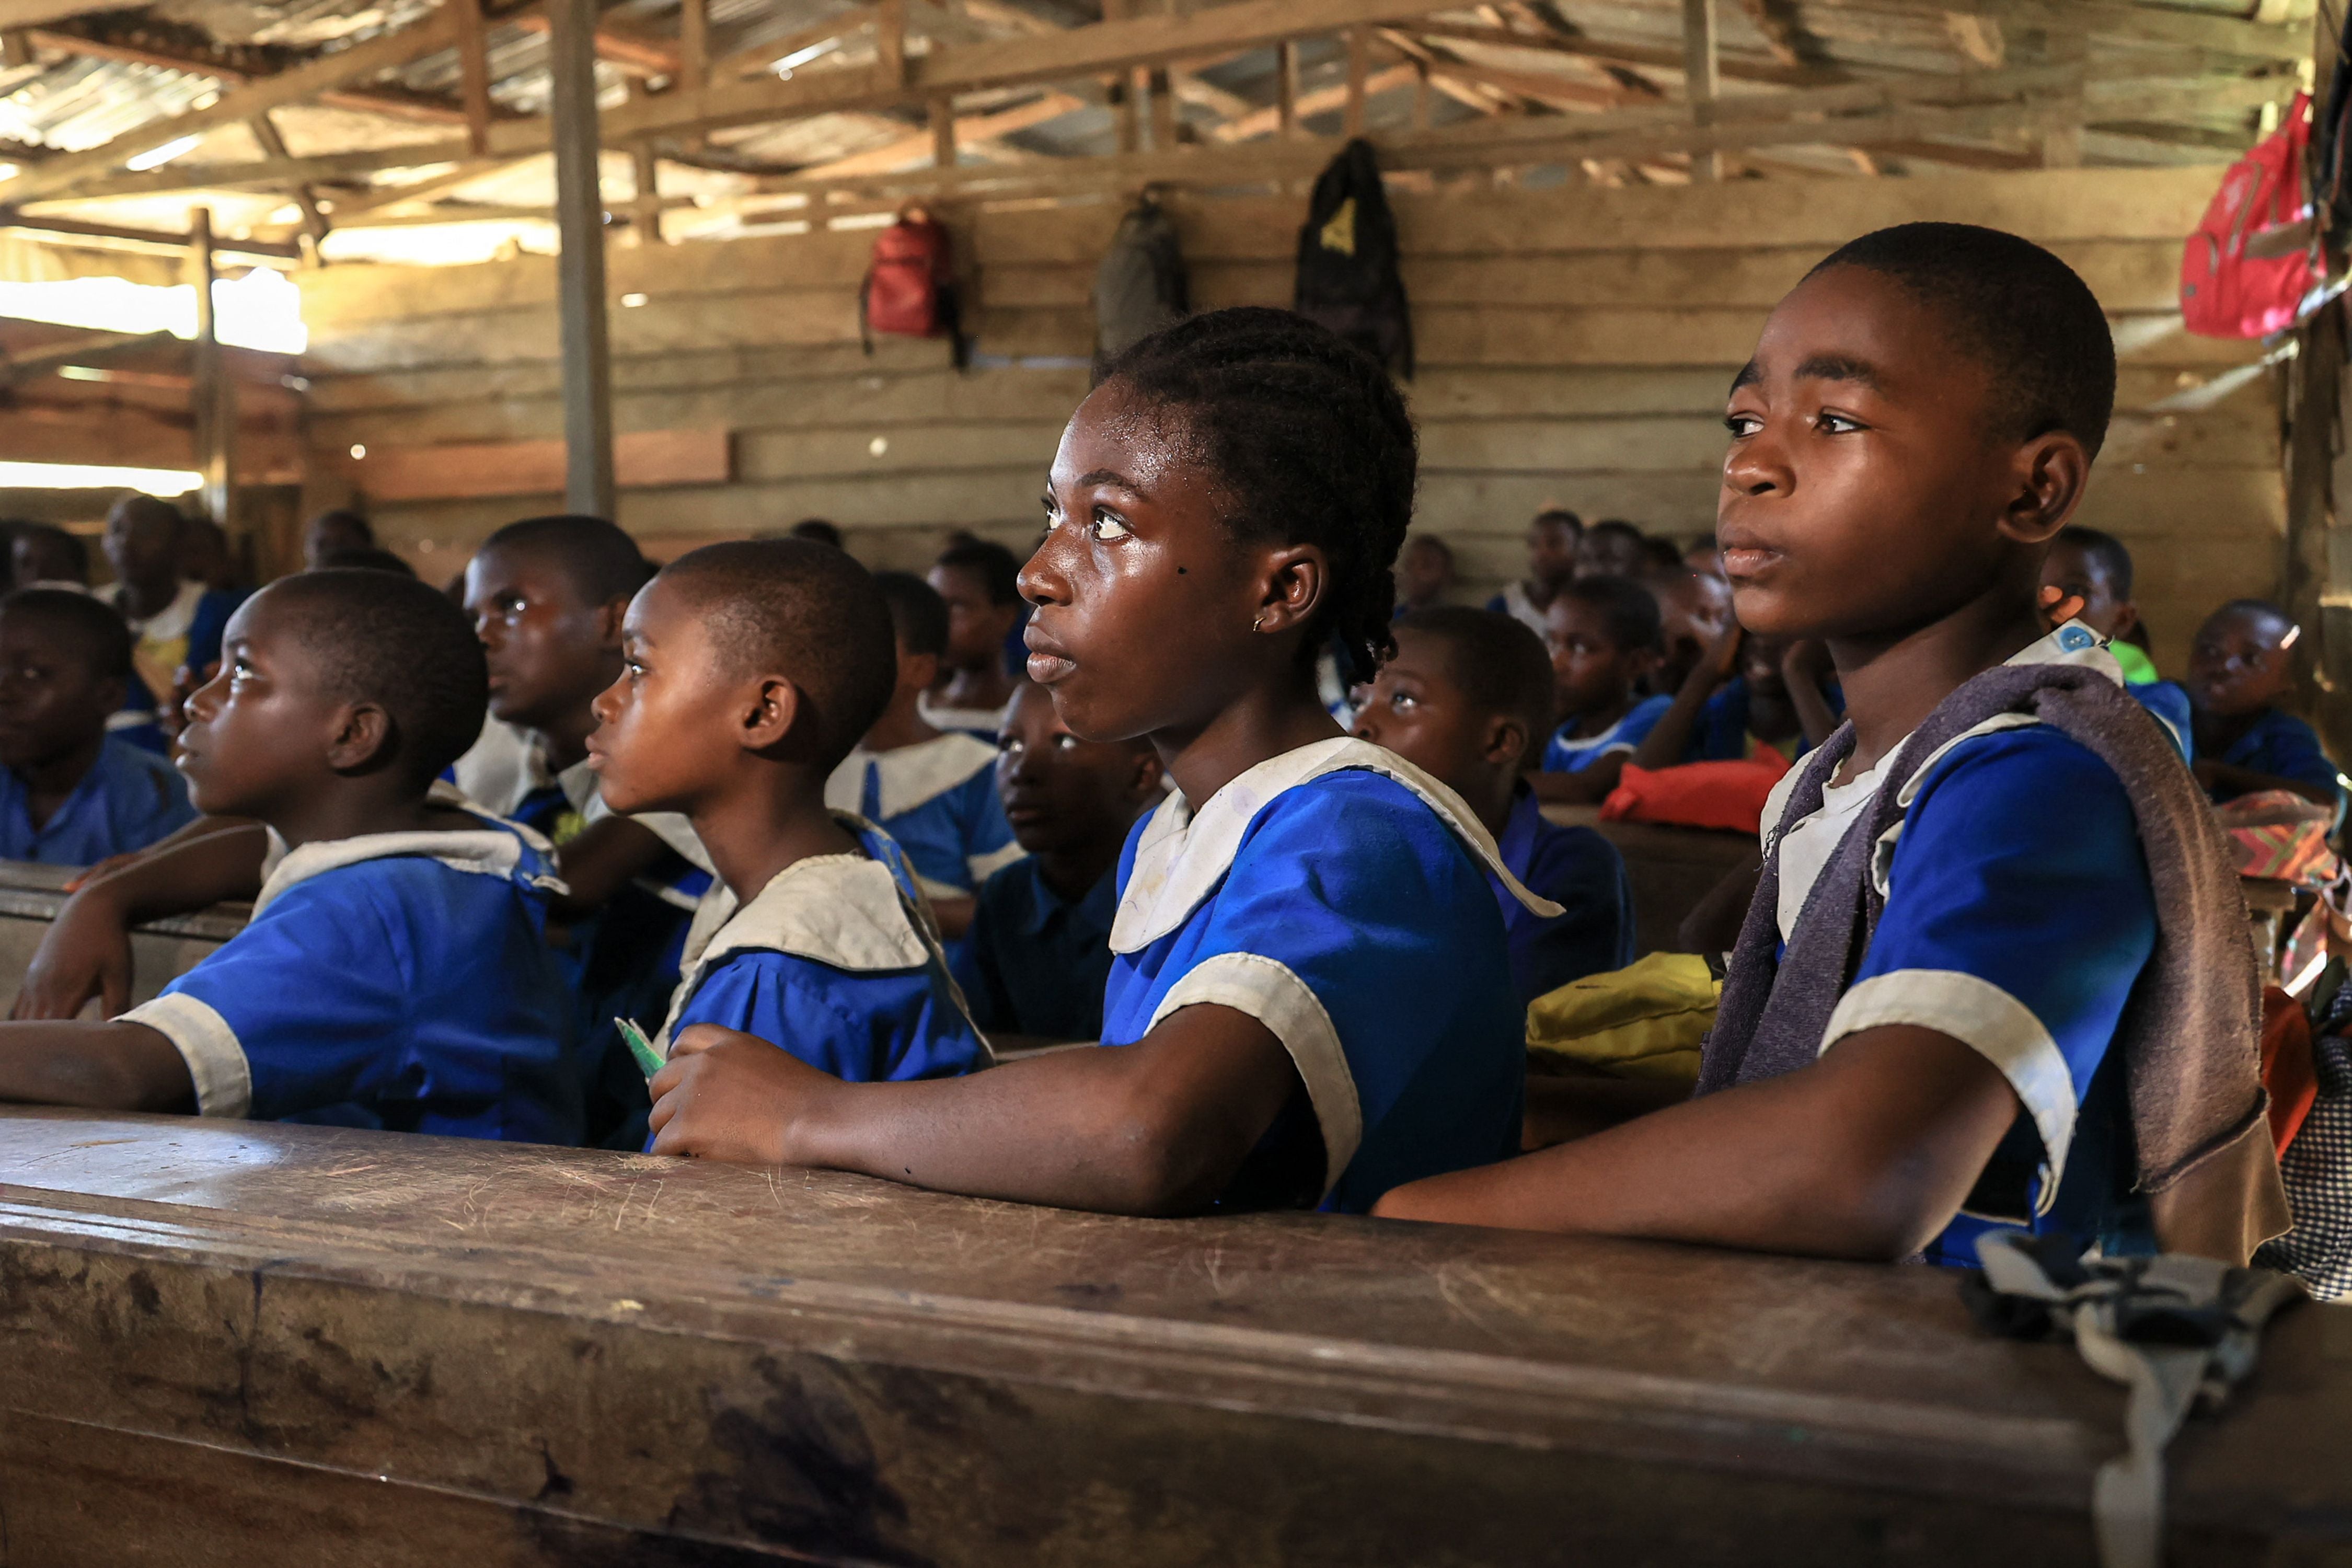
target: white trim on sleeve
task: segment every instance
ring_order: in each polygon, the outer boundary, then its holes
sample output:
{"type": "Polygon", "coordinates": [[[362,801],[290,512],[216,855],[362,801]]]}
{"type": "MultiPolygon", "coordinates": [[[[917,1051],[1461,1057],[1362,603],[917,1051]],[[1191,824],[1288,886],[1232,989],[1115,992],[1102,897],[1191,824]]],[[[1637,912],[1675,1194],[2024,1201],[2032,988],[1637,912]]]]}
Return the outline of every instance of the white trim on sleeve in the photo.
{"type": "Polygon", "coordinates": [[[1975,1048],[2002,1073],[2035,1123],[2045,1150],[2046,1163],[2036,1212],[2047,1212],[2063,1172],[2079,1107],[2071,1072],[2053,1037],[2030,1009],[2007,991],[1978,976],[1957,971],[1914,969],[1874,976],[1849,988],[1833,1011],[1821,1045],[1823,1052],[1847,1036],[1881,1026],[1906,1025],[1934,1029],[1975,1048]]]}
{"type": "Polygon", "coordinates": [[[116,1020],[138,1023],[164,1036],[181,1054],[189,1071],[200,1116],[239,1120],[248,1115],[253,1100],[248,1059],[232,1028],[217,1011],[198,998],[184,993],[171,993],[130,1009],[116,1020]]]}
{"type": "Polygon", "coordinates": [[[1205,1004],[1230,1007],[1258,1020],[1284,1044],[1306,1087],[1322,1134],[1326,1154],[1324,1197],[1335,1187],[1362,1140],[1361,1102],[1331,1017],[1315,994],[1295,972],[1276,960],[1254,953],[1230,952],[1206,959],[1178,981],[1162,997],[1145,1031],[1184,1006],[1205,1004]]]}

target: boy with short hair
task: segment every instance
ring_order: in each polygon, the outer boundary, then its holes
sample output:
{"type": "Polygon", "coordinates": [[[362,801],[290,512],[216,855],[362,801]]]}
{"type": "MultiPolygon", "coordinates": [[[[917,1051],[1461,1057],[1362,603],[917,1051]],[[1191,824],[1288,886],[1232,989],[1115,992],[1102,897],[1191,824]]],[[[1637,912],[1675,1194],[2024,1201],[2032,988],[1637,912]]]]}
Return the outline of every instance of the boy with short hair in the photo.
{"type": "Polygon", "coordinates": [[[168,751],[168,735],[179,721],[174,692],[203,680],[220,658],[222,632],[242,595],[182,578],[179,567],[184,518],[171,504],[150,495],[132,495],[117,501],[110,512],[103,543],[118,581],[100,595],[123,616],[134,637],[135,685],[128,706],[114,721],[125,738],[160,752],[168,751]]]}
{"type": "Polygon", "coordinates": [[[163,758],[109,735],[110,716],[120,710],[131,675],[131,637],[119,615],[92,597],[63,589],[30,588],[0,598],[0,858],[79,867],[146,847],[195,818],[181,777],[163,758]]]}
{"type": "Polygon", "coordinates": [[[1620,519],[1604,519],[1585,528],[1576,550],[1575,577],[1579,580],[1599,577],[1637,578],[1654,567],[1644,534],[1634,523],[1620,519]]]}
{"type": "MultiPolygon", "coordinates": [[[[273,841],[249,926],[148,1002],[112,1020],[0,1023],[0,1099],[118,1110],[168,1110],[551,1142],[574,1142],[581,1125],[569,996],[542,938],[551,870],[535,835],[467,811],[435,789],[435,778],[478,733],[487,696],[482,654],[461,614],[431,589],[374,573],[290,576],[255,596],[231,618],[224,670],[191,698],[179,760],[199,810],[265,823],[273,841]]],[[[137,861],[77,896],[111,898],[129,917],[167,913],[174,905],[137,861]]]]}
{"type": "Polygon", "coordinates": [[[90,562],[87,542],[64,529],[47,523],[26,522],[16,525],[11,541],[11,563],[14,585],[18,588],[42,587],[89,592],[90,562]]]}
{"type": "Polygon", "coordinates": [[[1392,1190],[1378,1209],[1392,1216],[1669,1238],[1780,1251],[1967,1264],[1990,1229],[2065,1234],[2113,1255],[2181,1250],[2240,1263],[2287,1222],[2258,1075],[2258,977],[2226,845],[2175,751],[2123,689],[2120,671],[2086,626],[2046,626],[2038,599],[2042,553],[2079,504],[2113,405],[2115,354],[2097,300],[2057,258],[2015,237],[1968,226],[1916,223],[1864,237],[1822,261],[1775,310],[1731,392],[1719,533],[1741,623],[1762,635],[1825,639],[1848,700],[1849,722],[1788,776],[1767,811],[1764,863],[1692,1100],[1628,1118],[1643,1096],[1627,1085],[1588,1105],[1596,1131],[1519,1159],[1392,1190]]]}
{"type": "Polygon", "coordinates": [[[1382,665],[1354,725],[1356,736],[1386,747],[1441,781],[1461,797],[1496,839],[1503,864],[1527,890],[1560,906],[1562,914],[1537,916],[1489,871],[1488,879],[1504,914],[1514,986],[1523,1005],[1574,980],[1633,963],[1634,927],[1629,876],[1617,848],[1593,828],[1550,824],[1521,774],[1550,729],[1552,670],[1541,642],[1515,619],[1481,610],[1443,607],[1409,616],[1394,628],[1398,652],[1382,665]]]}
{"type": "Polygon", "coordinates": [[[1565,717],[1544,748],[1540,771],[1529,776],[1538,799],[1584,804],[1598,804],[1614,789],[1627,762],[1671,703],[1664,696],[1643,696],[1640,689],[1660,657],[1661,619],[1656,600],[1643,585],[1627,577],[1580,577],[1564,586],[1547,610],[1548,642],[1555,676],[1556,711],[1565,717]]]}
{"type": "Polygon", "coordinates": [[[867,822],[826,809],[826,778],[893,697],[889,614],[866,572],[840,550],[796,539],[709,545],[673,562],[634,598],[625,626],[625,670],[594,704],[599,724],[589,743],[605,801],[617,812],[681,812],[709,852],[733,908],[692,961],[669,1011],[660,1044],[697,1023],[746,1031],[845,1081],[953,1077],[989,1063],[988,1047],[971,1023],[890,839],[867,822]]]}
{"type": "Polygon", "coordinates": [[[2260,790],[2286,790],[2338,809],[2344,798],[2337,771],[2311,725],[2275,706],[2293,688],[2292,651],[2301,631],[2282,608],[2267,601],[2241,598],[2221,606],[2200,629],[2193,643],[2187,688],[2193,709],[2196,777],[2217,803],[2260,790]]]}
{"type": "Polygon", "coordinates": [[[948,634],[934,687],[922,697],[921,716],[938,730],[974,733],[993,743],[1015,684],[1008,667],[1020,658],[1017,638],[1025,608],[1016,585],[1020,563],[1006,547],[973,537],[954,542],[938,558],[927,580],[948,608],[948,634]]]}
{"type": "Polygon", "coordinates": [[[305,526],[302,542],[305,570],[315,570],[326,563],[327,557],[341,550],[376,548],[377,541],[371,523],[362,512],[347,508],[334,508],[315,514],[305,526]]]}
{"type": "Polygon", "coordinates": [[[1563,507],[1548,506],[1538,513],[1528,527],[1527,541],[1528,568],[1527,578],[1512,584],[1486,605],[1488,610],[1511,616],[1542,637],[1547,635],[1546,611],[1555,595],[1575,574],[1577,550],[1584,527],[1577,513],[1563,507]]]}
{"type": "Polygon", "coordinates": [[[923,696],[934,683],[950,639],[948,607],[936,591],[909,573],[883,572],[870,578],[885,603],[894,636],[897,681],[888,703],[826,782],[825,799],[832,810],[856,814],[887,832],[903,853],[954,954],[970,929],[975,889],[1023,855],[993,784],[996,746],[968,732],[936,729],[922,714],[923,696]]]}
{"type": "Polygon", "coordinates": [[[1837,726],[1842,698],[1831,682],[1828,658],[1818,640],[1758,637],[1729,622],[1703,657],[1686,669],[1671,704],[1636,750],[1632,764],[1651,771],[1699,761],[1771,760],[1766,752],[1790,763],[1823,742],[1837,726]]]}
{"type": "Polygon", "coordinates": [[[1398,617],[1443,605],[1455,584],[1455,560],[1451,547],[1438,535],[1419,531],[1408,537],[1400,552],[1395,571],[1398,602],[1394,613],[1398,617]]]}
{"type": "Polygon", "coordinates": [[[1706,660],[1733,623],[1730,586],[1720,577],[1695,572],[1677,564],[1673,570],[1654,572],[1644,580],[1660,610],[1662,654],[1648,680],[1652,693],[1672,697],[1679,692],[1691,672],[1706,660]]]}
{"type": "Polygon", "coordinates": [[[1002,804],[1024,858],[995,872],[980,889],[968,939],[953,967],[975,1023],[1004,1047],[1008,1035],[1036,1042],[1097,1041],[1101,1034],[1105,990],[1112,960],[1108,942],[1118,902],[1116,870],[1121,849],[1137,816],[1163,797],[1160,759],[1147,742],[1097,742],[1079,740],[1060,719],[1046,689],[1024,681],[1015,691],[1000,738],[994,778],[1002,804]]]}
{"type": "Polygon", "coordinates": [[[2128,691],[2171,730],[2185,757],[2193,755],[2191,701],[2184,687],[2163,679],[2146,652],[2128,639],[2138,626],[2138,612],[2132,599],[2134,563],[2128,549],[2111,533],[2079,525],[2069,525],[2057,535],[2044,562],[2042,581],[2045,598],[2053,601],[2053,612],[2079,602],[2072,616],[2107,640],[2107,651],[2122,668],[2128,691]]]}

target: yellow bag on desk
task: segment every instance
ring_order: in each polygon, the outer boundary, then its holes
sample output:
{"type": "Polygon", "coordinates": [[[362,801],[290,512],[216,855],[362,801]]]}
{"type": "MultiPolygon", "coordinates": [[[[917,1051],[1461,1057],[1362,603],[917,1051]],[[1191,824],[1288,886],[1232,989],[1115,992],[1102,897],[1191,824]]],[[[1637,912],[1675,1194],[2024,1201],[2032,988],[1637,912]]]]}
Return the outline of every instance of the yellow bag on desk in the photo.
{"type": "Polygon", "coordinates": [[[1698,955],[1655,952],[1625,968],[1578,980],[1535,999],[1527,1011],[1527,1037],[1530,1070],[1537,1073],[1597,1073],[1607,1077],[1695,1083],[1698,1073],[1701,1043],[1714,1020],[1722,985],[1698,955]]]}

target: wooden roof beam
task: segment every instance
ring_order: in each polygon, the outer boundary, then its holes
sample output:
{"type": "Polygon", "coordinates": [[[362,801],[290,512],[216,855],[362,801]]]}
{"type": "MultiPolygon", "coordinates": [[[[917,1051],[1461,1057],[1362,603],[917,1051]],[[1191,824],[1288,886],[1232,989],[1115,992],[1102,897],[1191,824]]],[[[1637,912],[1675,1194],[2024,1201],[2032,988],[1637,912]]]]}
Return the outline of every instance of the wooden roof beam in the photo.
{"type": "MultiPolygon", "coordinates": [[[[231,58],[228,50],[211,55],[175,49],[155,40],[89,36],[81,32],[37,27],[23,35],[33,47],[66,56],[111,60],[209,77],[226,89],[268,79],[274,72],[255,70],[231,58]]],[[[333,88],[315,95],[318,103],[415,122],[463,124],[466,118],[462,106],[398,87],[356,88],[333,88]]]]}

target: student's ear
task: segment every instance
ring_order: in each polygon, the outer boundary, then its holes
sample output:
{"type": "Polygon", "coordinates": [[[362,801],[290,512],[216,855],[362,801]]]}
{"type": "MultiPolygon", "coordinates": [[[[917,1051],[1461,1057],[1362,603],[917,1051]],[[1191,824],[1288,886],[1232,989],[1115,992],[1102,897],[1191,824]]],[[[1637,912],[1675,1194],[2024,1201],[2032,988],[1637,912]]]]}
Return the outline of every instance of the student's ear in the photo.
{"type": "Polygon", "coordinates": [[[360,702],[348,705],[340,710],[325,758],[330,768],[340,773],[357,773],[369,771],[388,760],[393,748],[395,726],[387,710],[375,702],[360,702]]]}
{"type": "Polygon", "coordinates": [[[1492,765],[1508,765],[1516,763],[1526,754],[1530,739],[1525,724],[1516,717],[1498,714],[1488,721],[1480,752],[1481,760],[1492,765]]]}
{"type": "Polygon", "coordinates": [[[2011,540],[2031,544],[2047,543],[2067,523],[2082,500],[2093,460],[2080,438],[2069,432],[2054,430],[2018,447],[2011,495],[1999,522],[2000,532],[2011,540]]]}
{"type": "Polygon", "coordinates": [[[96,682],[92,693],[96,705],[104,713],[110,716],[124,708],[130,691],[127,681],[119,677],[106,677],[96,682]]]}
{"type": "Polygon", "coordinates": [[[625,620],[631,599],[629,595],[618,595],[604,603],[597,611],[596,628],[600,647],[608,650],[618,650],[622,643],[625,620]]]}
{"type": "Polygon", "coordinates": [[[1162,792],[1163,764],[1156,750],[1147,746],[1137,751],[1126,792],[1129,798],[1137,802],[1150,801],[1162,792]]]}
{"type": "Polygon", "coordinates": [[[2115,639],[2125,639],[2137,626],[2138,617],[2136,601],[2119,606],[2116,624],[2112,636],[2115,639]]]}
{"type": "Polygon", "coordinates": [[[1328,586],[1328,563],[1324,552],[1315,545],[1293,545],[1267,552],[1261,578],[1260,601],[1254,630],[1265,634],[1275,634],[1305,625],[1313,616],[1328,586]]]}
{"type": "Polygon", "coordinates": [[[940,655],[925,653],[912,653],[902,648],[898,653],[898,680],[902,689],[927,690],[938,682],[941,662],[940,655]]]}
{"type": "Polygon", "coordinates": [[[780,675],[769,675],[761,679],[751,705],[740,715],[738,736],[740,746],[748,751],[763,751],[780,744],[789,736],[803,710],[803,697],[792,681],[780,675]]]}

